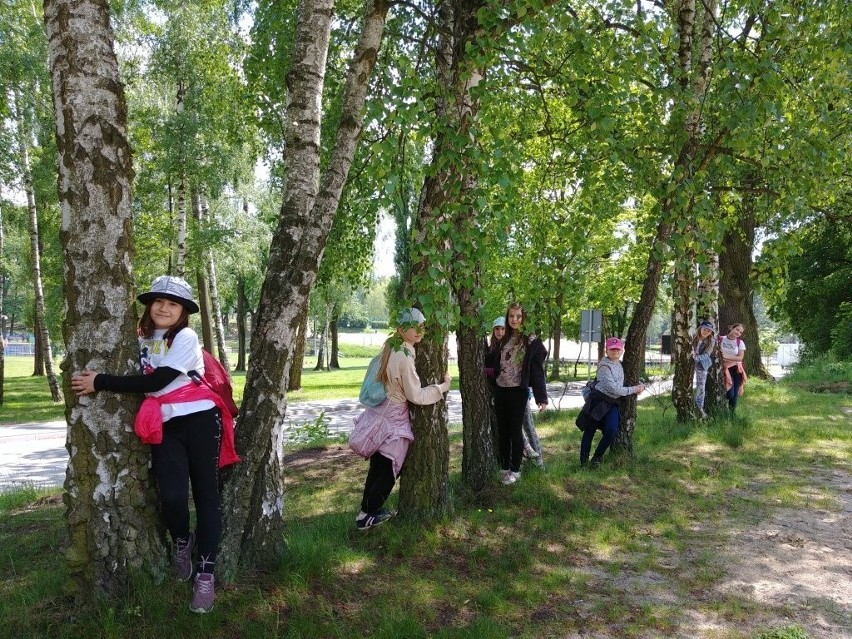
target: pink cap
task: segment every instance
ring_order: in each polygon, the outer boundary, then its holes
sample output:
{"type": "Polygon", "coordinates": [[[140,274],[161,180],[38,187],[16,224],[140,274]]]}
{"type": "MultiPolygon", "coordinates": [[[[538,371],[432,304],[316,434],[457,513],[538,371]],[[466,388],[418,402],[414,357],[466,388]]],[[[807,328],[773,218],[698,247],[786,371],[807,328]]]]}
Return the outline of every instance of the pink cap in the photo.
{"type": "Polygon", "coordinates": [[[624,346],[623,341],[619,338],[615,337],[611,337],[606,340],[606,349],[613,349],[615,348],[623,350],[624,346]]]}

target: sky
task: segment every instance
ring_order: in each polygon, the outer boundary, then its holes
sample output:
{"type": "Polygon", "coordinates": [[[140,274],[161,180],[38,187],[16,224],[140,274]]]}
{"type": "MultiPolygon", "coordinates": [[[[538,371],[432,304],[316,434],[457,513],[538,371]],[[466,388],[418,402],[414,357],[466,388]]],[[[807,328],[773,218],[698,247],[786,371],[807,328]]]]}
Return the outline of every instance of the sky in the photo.
{"type": "Polygon", "coordinates": [[[396,273],[394,262],[395,231],[396,227],[395,223],[390,216],[382,215],[379,224],[374,243],[373,275],[378,278],[391,276],[396,273]]]}

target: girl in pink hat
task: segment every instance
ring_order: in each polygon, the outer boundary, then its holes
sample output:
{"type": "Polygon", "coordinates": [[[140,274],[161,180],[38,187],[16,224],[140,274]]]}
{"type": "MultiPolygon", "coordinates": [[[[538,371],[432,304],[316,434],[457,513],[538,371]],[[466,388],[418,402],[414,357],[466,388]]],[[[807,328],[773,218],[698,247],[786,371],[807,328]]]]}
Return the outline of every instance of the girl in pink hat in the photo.
{"type": "Polygon", "coordinates": [[[614,440],[619,428],[620,420],[620,399],[632,394],[639,395],[646,389],[643,384],[624,386],[624,373],[620,359],[623,352],[624,344],[620,338],[611,337],[606,340],[606,355],[598,364],[594,389],[583,410],[592,416],[583,431],[580,450],[581,467],[589,464],[589,455],[596,430],[600,429],[603,433],[590,463],[592,469],[600,466],[603,456],[614,440]]]}

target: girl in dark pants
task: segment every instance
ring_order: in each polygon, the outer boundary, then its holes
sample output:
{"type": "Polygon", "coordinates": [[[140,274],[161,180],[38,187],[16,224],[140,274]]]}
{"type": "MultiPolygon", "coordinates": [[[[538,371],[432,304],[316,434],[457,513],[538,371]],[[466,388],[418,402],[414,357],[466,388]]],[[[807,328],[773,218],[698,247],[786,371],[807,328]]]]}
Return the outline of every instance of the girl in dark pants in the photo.
{"type": "MultiPolygon", "coordinates": [[[[365,482],[365,486],[361,504],[361,513],[378,513],[388,498],[395,484],[396,478],[394,474],[392,460],[377,451],[370,458],[368,473],[365,482]]],[[[381,523],[379,520],[374,523],[381,523]]]]}
{"type": "Polygon", "coordinates": [[[350,447],[358,454],[371,460],[365,482],[360,512],[356,516],[355,523],[358,530],[365,531],[388,520],[394,513],[383,507],[405,462],[409,446],[414,437],[411,427],[408,402],[419,405],[430,405],[442,400],[450,387],[450,375],[446,375],[442,383],[423,386],[415,368],[415,346],[422,340],[425,320],[422,312],[415,308],[408,308],[398,313],[396,330],[383,345],[381,364],[376,376],[385,389],[386,399],[376,407],[370,406],[355,419],[355,427],[350,435],[350,447]]]}
{"type": "Polygon", "coordinates": [[[210,611],[215,603],[214,569],[222,526],[222,518],[218,485],[218,468],[239,460],[233,447],[233,420],[218,395],[205,385],[194,383],[187,374],[194,371],[203,376],[205,368],[198,336],[188,326],[188,315],[200,310],[192,298],[191,287],[182,278],[162,276],[155,279],[149,291],[136,297],[146,307],[139,324],[140,362],[143,375],[117,376],[86,370],[72,377],[72,388],[78,396],[100,391],[147,394],[138,412],[134,427],[143,442],[152,444],[152,464],[158,487],[162,514],[173,541],[173,569],[177,580],[187,581],[193,576],[193,551],[198,552],[191,611],[202,613],[210,611]],[[190,531],[189,484],[192,488],[197,520],[197,533],[190,531]]]}
{"type": "MultiPolygon", "coordinates": [[[[599,442],[592,459],[594,466],[598,466],[604,454],[612,444],[618,432],[620,420],[620,413],[618,405],[612,405],[604,417],[600,422],[598,427],[602,432],[602,436],[599,442]]],[[[585,465],[589,457],[596,428],[587,428],[584,432],[582,437],[580,451],[581,464],[585,465]]]]}
{"type": "MultiPolygon", "coordinates": [[[[153,469],[157,482],[162,515],[169,531],[186,531],[183,536],[177,532],[176,539],[188,539],[190,527],[188,503],[191,483],[197,519],[196,546],[201,563],[214,564],[222,529],[222,522],[218,484],[218,463],[222,430],[222,421],[218,408],[208,410],[170,419],[164,429],[162,443],[151,447],[153,469]]],[[[208,571],[208,565],[201,565],[198,572],[208,571]]]]}
{"type": "MultiPolygon", "coordinates": [[[[644,385],[624,386],[624,373],[620,360],[624,345],[622,339],[615,337],[606,339],[606,355],[598,364],[596,379],[595,390],[614,401],[632,394],[640,395],[644,390],[644,385]]],[[[591,461],[591,466],[595,468],[599,466],[605,453],[613,442],[618,432],[620,420],[620,412],[618,403],[614,403],[595,427],[589,426],[584,430],[581,442],[580,453],[580,460],[581,466],[586,466],[589,462],[589,455],[596,430],[601,429],[602,435],[591,461]]]]}
{"type": "Polygon", "coordinates": [[[737,323],[730,325],[728,334],[720,337],[719,342],[726,396],[732,414],[736,409],[738,398],[743,393],[743,386],[747,379],[743,365],[744,355],[746,346],[741,337],[744,331],[744,325],[737,323]]]}
{"type": "Polygon", "coordinates": [[[497,349],[489,353],[486,366],[493,369],[496,378],[495,397],[495,410],[497,415],[499,456],[501,464],[501,480],[506,486],[520,480],[520,468],[524,447],[522,430],[524,414],[528,401],[528,388],[532,388],[539,410],[545,410],[548,403],[543,366],[547,352],[541,340],[534,335],[525,335],[522,331],[526,316],[521,304],[513,303],[508,307],[505,319],[506,331],[497,349]]]}

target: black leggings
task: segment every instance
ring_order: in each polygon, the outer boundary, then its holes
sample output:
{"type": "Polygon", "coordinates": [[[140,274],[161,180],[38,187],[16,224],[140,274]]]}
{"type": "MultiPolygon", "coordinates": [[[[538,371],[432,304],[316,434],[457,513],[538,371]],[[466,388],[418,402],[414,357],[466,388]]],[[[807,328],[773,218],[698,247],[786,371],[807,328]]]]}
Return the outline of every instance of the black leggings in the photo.
{"type": "Polygon", "coordinates": [[[197,522],[196,539],[199,562],[211,563],[215,561],[222,530],[222,518],[218,478],[218,467],[222,430],[222,421],[218,407],[207,410],[173,418],[163,424],[163,442],[152,446],[153,470],[157,480],[162,515],[173,540],[187,538],[189,534],[190,519],[189,510],[189,486],[191,482],[197,522]]]}
{"type": "Polygon", "coordinates": [[[528,389],[524,387],[503,387],[497,386],[495,394],[495,410],[497,418],[498,430],[499,461],[503,470],[520,471],[523,452],[523,438],[522,427],[524,415],[528,402],[528,389]]]}
{"type": "Polygon", "coordinates": [[[395,483],[392,460],[376,451],[370,458],[369,469],[365,484],[361,506],[361,510],[369,515],[375,515],[381,509],[391,492],[395,483]]]}

